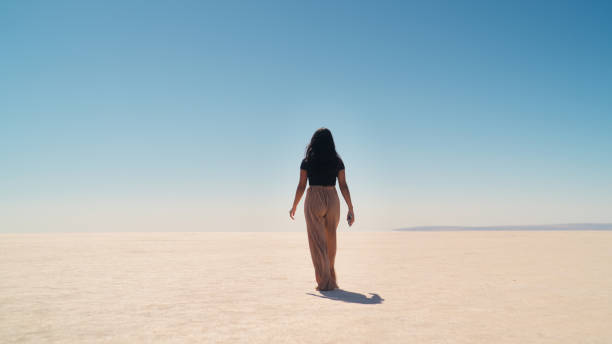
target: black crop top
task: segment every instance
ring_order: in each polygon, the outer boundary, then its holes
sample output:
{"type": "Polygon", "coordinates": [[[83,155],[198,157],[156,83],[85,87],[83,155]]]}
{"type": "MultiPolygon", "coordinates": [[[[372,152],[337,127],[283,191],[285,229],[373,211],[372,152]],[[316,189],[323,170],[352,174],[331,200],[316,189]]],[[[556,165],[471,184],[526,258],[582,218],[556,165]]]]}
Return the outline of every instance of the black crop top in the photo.
{"type": "Polygon", "coordinates": [[[305,160],[307,159],[303,159],[301,163],[300,169],[307,171],[308,179],[310,185],[318,185],[335,186],[337,176],[339,171],[345,169],[342,159],[338,158],[337,162],[333,160],[328,162],[322,163],[312,163],[305,160]]]}

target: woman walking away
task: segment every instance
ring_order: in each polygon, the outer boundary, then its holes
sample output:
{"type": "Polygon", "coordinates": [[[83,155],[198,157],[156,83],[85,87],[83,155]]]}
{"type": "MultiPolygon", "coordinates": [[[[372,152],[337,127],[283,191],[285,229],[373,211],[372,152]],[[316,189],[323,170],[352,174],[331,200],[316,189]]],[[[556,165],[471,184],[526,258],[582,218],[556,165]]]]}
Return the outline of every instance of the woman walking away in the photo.
{"type": "Polygon", "coordinates": [[[304,210],[310,251],[314,268],[317,285],[316,290],[324,291],[338,288],[334,266],[336,251],[336,232],[340,216],[340,202],[335,186],[337,177],[341,192],[348,206],[347,220],[350,227],[353,223],[355,218],[349,191],[345,177],[345,167],[343,161],[337,153],[332,135],[328,128],[320,128],[314,134],[306,149],[305,156],[301,163],[300,170],[300,179],[297,187],[294,201],[289,216],[294,219],[296,208],[306,188],[307,179],[309,184],[305,199],[304,210]]]}

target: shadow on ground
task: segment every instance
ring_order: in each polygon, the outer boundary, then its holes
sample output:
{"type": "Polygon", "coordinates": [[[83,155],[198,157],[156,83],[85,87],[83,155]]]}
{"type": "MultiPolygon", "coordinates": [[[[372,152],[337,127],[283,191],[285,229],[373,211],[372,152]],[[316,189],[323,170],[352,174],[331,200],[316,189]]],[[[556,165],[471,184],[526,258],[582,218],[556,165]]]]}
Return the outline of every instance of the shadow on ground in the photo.
{"type": "Polygon", "coordinates": [[[372,297],[367,297],[366,295],[358,293],[347,291],[341,289],[337,289],[332,291],[319,291],[320,295],[312,293],[306,293],[306,294],[318,297],[323,298],[340,301],[351,303],[370,304],[380,304],[385,300],[375,293],[369,293],[372,297]]]}

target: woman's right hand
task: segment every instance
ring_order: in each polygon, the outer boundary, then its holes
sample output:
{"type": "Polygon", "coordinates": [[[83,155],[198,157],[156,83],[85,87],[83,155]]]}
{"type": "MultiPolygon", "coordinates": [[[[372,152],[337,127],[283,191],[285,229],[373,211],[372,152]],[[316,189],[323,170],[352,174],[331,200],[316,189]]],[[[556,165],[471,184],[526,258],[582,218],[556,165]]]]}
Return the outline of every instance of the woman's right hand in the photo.
{"type": "Polygon", "coordinates": [[[349,210],[347,216],[347,221],[349,226],[350,226],[354,223],[355,219],[355,218],[353,210],[349,210]]]}

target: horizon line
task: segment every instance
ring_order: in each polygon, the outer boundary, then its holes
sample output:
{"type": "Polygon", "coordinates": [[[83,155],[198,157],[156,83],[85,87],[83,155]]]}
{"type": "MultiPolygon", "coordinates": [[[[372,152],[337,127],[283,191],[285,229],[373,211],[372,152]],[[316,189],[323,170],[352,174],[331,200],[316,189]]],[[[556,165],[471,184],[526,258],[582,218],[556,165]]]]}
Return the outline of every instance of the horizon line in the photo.
{"type": "Polygon", "coordinates": [[[454,226],[450,225],[444,226],[417,226],[392,229],[392,231],[565,231],[563,230],[570,231],[587,231],[592,230],[601,231],[612,230],[612,223],[561,223],[557,224],[524,225],[504,225],[482,226],[454,226]]]}

